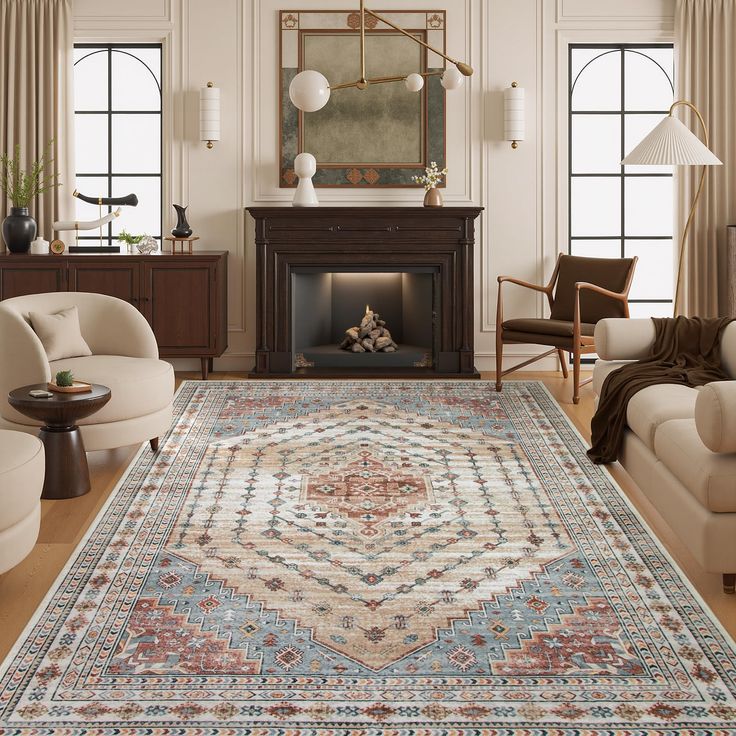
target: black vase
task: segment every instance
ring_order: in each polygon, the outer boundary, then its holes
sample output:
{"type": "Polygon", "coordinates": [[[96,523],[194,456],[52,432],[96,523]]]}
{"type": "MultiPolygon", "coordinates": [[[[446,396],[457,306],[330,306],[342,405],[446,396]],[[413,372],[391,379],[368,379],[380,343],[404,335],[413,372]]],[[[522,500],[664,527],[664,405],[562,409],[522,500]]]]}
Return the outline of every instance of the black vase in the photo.
{"type": "Polygon", "coordinates": [[[13,253],[26,253],[29,251],[31,242],[35,239],[37,231],[37,223],[29,214],[28,207],[11,207],[10,213],[5,219],[2,224],[2,237],[9,251],[13,253]]]}
{"type": "Polygon", "coordinates": [[[171,230],[171,234],[175,237],[180,238],[187,238],[192,234],[192,230],[187,221],[186,216],[186,211],[187,207],[183,207],[179,205],[173,204],[173,206],[177,213],[177,222],[176,227],[171,230]]]}

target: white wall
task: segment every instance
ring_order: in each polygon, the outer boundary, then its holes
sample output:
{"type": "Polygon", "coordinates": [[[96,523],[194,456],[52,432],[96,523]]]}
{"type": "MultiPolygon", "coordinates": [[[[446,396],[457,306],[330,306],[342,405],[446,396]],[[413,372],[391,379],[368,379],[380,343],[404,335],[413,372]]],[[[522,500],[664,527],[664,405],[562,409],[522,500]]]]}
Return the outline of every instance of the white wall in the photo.
{"type": "MultiPolygon", "coordinates": [[[[445,8],[448,13],[448,53],[470,62],[476,72],[462,90],[448,94],[448,185],[444,195],[447,205],[480,204],[486,208],[478,225],[476,267],[476,367],[492,369],[497,274],[506,273],[541,282],[548,275],[558,249],[566,246],[566,44],[571,41],[660,41],[672,38],[673,0],[390,0],[375,7],[419,9],[445,8]],[[527,139],[514,151],[502,139],[502,90],[515,80],[527,89],[527,139]]],[[[229,350],[215,367],[243,371],[253,366],[255,301],[253,223],[242,211],[247,205],[288,203],[294,191],[277,189],[277,129],[278,9],[344,9],[358,4],[355,0],[130,0],[74,0],[76,40],[160,40],[164,42],[166,136],[165,201],[189,204],[190,221],[201,238],[200,247],[229,250],[229,350]],[[210,80],[222,89],[222,139],[211,151],[198,141],[198,88],[210,80]]],[[[317,190],[322,202],[333,204],[418,204],[422,190],[317,190]]],[[[540,299],[520,292],[509,292],[506,315],[544,313],[540,299]]],[[[531,354],[528,346],[508,353],[531,354]]],[[[165,222],[173,218],[173,210],[165,210],[165,222]]]]}

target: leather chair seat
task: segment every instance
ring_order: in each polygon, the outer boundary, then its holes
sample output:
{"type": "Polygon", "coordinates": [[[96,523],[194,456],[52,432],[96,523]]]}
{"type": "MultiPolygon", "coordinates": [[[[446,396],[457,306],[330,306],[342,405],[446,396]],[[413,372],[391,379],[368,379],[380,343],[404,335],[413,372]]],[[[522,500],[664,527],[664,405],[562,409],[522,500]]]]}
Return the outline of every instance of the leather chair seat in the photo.
{"type": "MultiPolygon", "coordinates": [[[[529,318],[521,318],[504,321],[503,326],[504,331],[524,333],[529,333],[536,336],[550,336],[573,337],[574,325],[572,321],[553,319],[529,318]]],[[[585,323],[581,323],[581,335],[586,336],[593,336],[595,328],[595,324],[585,323]]]]}

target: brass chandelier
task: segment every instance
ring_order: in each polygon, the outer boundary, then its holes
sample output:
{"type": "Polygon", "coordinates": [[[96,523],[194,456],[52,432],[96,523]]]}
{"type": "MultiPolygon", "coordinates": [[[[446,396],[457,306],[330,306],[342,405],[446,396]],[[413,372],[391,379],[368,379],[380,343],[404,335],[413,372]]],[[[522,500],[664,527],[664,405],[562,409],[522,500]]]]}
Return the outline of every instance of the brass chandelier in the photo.
{"type": "Polygon", "coordinates": [[[329,100],[332,91],[350,88],[365,89],[370,85],[403,81],[410,92],[418,92],[423,88],[425,78],[432,76],[440,76],[442,86],[449,90],[457,89],[463,84],[464,78],[473,75],[473,69],[470,65],[454,59],[382,16],[366,8],[364,0],[360,0],[360,79],[332,86],[324,75],[315,70],[305,70],[295,76],[289,87],[289,95],[292,102],[302,112],[314,112],[324,107],[329,100]],[[372,78],[366,77],[366,48],[365,44],[366,14],[390,27],[454,65],[443,70],[429,72],[413,73],[403,76],[391,76],[372,78]]]}

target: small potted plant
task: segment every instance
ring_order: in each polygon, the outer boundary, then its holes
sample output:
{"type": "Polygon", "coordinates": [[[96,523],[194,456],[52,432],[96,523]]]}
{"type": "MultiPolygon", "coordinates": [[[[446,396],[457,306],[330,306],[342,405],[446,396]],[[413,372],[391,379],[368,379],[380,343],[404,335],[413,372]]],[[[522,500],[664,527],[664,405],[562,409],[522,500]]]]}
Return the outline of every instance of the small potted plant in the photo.
{"type": "Polygon", "coordinates": [[[20,145],[15,145],[13,158],[4,153],[0,155],[0,189],[11,203],[10,213],[2,222],[2,236],[9,251],[15,253],[27,253],[31,243],[35,239],[37,231],[37,223],[29,214],[29,205],[35,197],[59,185],[57,173],[45,174],[45,171],[51,167],[54,159],[48,157],[54,140],[50,140],[41,158],[31,164],[30,170],[22,170],[20,159],[20,145]]]}
{"type": "Polygon", "coordinates": [[[420,184],[424,185],[425,190],[424,207],[443,207],[443,202],[442,195],[437,188],[447,174],[447,168],[439,170],[436,162],[433,161],[429,167],[425,168],[425,174],[422,176],[412,176],[412,180],[420,184]]]}
{"type": "Polygon", "coordinates": [[[138,244],[144,239],[144,235],[133,235],[129,233],[124,229],[118,234],[118,241],[126,244],[127,249],[128,253],[133,252],[133,247],[138,244]]]}

